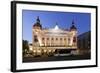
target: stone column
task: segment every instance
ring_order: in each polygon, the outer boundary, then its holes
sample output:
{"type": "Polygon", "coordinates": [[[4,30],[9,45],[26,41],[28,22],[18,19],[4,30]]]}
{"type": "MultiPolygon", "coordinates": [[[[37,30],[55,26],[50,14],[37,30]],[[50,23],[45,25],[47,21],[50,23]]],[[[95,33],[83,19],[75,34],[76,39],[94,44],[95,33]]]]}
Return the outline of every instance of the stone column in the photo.
{"type": "Polygon", "coordinates": [[[52,44],[51,45],[52,41],[51,37],[50,36],[49,40],[50,38],[50,47],[52,44]]]}
{"type": "Polygon", "coordinates": [[[45,38],[45,47],[46,45],[46,36],[45,38]]]}

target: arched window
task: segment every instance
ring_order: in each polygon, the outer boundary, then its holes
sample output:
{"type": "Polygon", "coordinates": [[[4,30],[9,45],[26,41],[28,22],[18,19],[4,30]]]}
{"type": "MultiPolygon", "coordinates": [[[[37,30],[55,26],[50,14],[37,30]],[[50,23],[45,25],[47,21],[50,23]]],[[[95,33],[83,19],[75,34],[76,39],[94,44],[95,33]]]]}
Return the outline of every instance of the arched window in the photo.
{"type": "Polygon", "coordinates": [[[76,41],[76,37],[74,35],[73,40],[74,44],[76,41]]]}
{"type": "Polygon", "coordinates": [[[70,38],[68,38],[69,43],[70,42],[70,38]]]}
{"type": "Polygon", "coordinates": [[[42,38],[43,41],[46,39],[42,38]]]}
{"type": "Polygon", "coordinates": [[[66,38],[63,39],[66,41],[66,38]]]}
{"type": "Polygon", "coordinates": [[[38,42],[38,39],[36,35],[34,37],[34,42],[38,42]]]}
{"type": "Polygon", "coordinates": [[[54,40],[54,38],[51,39],[54,40]]]}
{"type": "Polygon", "coordinates": [[[68,44],[70,44],[70,38],[68,38],[68,44]]]}
{"type": "Polygon", "coordinates": [[[49,38],[46,39],[49,40],[49,38]]]}
{"type": "Polygon", "coordinates": [[[58,38],[55,39],[58,40],[58,38]]]}

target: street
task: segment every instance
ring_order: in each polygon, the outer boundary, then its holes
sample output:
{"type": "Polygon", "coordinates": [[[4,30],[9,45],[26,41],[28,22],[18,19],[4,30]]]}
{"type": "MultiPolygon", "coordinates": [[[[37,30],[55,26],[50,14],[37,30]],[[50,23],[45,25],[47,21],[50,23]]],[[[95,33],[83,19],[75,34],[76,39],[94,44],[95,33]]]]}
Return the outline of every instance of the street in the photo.
{"type": "Polygon", "coordinates": [[[83,55],[77,55],[63,56],[58,56],[44,57],[24,57],[23,60],[24,63],[31,62],[38,62],[51,61],[62,61],[67,60],[65,61],[72,60],[82,60],[91,59],[90,54],[87,54],[83,55]]]}

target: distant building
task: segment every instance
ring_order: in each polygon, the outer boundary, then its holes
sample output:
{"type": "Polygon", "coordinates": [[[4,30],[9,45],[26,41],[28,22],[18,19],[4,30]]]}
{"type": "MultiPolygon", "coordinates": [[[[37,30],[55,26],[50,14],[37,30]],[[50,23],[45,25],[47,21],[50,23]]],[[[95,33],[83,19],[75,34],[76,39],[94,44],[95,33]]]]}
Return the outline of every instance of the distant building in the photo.
{"type": "Polygon", "coordinates": [[[76,44],[78,44],[78,48],[81,52],[82,54],[82,52],[85,53],[89,53],[91,48],[91,32],[89,31],[84,33],[80,35],[79,35],[77,39],[78,39],[78,43],[76,44]]]}
{"type": "Polygon", "coordinates": [[[53,53],[58,51],[59,54],[61,51],[66,51],[70,50],[70,51],[78,49],[77,48],[77,29],[74,24],[74,20],[71,25],[72,25],[69,30],[61,29],[59,28],[57,22],[56,25],[54,28],[45,29],[43,28],[41,23],[40,22],[39,16],[38,18],[37,16],[36,22],[33,26],[32,33],[33,35],[32,36],[33,44],[32,42],[33,49],[33,53],[35,50],[35,53],[41,54],[45,53],[49,54],[47,53],[53,53]]]}

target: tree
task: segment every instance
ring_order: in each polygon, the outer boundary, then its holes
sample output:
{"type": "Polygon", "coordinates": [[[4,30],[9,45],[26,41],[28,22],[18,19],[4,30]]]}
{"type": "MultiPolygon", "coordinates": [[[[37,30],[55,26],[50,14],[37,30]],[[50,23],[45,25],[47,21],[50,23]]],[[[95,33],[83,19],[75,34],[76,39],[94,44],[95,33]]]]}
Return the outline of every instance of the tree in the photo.
{"type": "Polygon", "coordinates": [[[28,41],[27,40],[23,40],[23,55],[27,54],[28,50],[29,52],[29,48],[28,41]]]}

